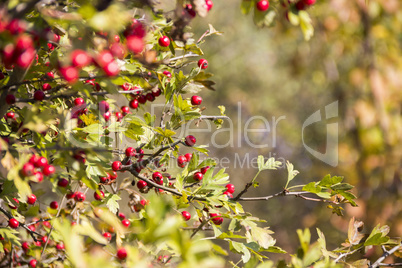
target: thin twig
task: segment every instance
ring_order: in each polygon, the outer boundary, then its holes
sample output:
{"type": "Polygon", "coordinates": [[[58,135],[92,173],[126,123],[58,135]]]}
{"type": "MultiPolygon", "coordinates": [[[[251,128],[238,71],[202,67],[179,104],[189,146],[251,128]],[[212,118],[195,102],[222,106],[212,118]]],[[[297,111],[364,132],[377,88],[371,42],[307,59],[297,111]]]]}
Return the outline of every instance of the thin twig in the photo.
{"type": "Polygon", "coordinates": [[[358,248],[352,251],[340,254],[334,261],[336,263],[338,262],[343,258],[349,255],[353,254],[361,249],[361,247],[358,248]]]}
{"type": "Polygon", "coordinates": [[[391,249],[392,250],[387,251],[385,250],[383,254],[376,262],[369,266],[369,268],[374,268],[379,266],[385,258],[391,255],[401,248],[402,247],[402,243],[400,243],[400,244],[391,249]]]}
{"type": "MultiPolygon", "coordinates": [[[[40,259],[42,259],[44,253],[50,239],[50,236],[53,230],[54,229],[53,224],[52,224],[48,234],[47,237],[45,244],[42,250],[40,259]]],[[[55,218],[59,217],[61,210],[63,206],[64,200],[65,202],[66,195],[64,195],[60,203],[60,206],[58,211],[55,217],[55,218]]]]}

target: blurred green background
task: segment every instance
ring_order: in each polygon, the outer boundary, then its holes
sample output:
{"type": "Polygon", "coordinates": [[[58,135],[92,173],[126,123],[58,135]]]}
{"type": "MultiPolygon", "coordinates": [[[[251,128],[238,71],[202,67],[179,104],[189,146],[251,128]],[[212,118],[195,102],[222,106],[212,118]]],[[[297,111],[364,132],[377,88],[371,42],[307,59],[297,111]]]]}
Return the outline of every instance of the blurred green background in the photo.
{"type": "MultiPolygon", "coordinates": [[[[209,22],[224,35],[209,37],[203,48],[204,56],[209,62],[208,70],[215,74],[216,92],[203,91],[201,95],[207,108],[204,114],[218,114],[217,105],[224,105],[237,131],[239,115],[238,103],[241,103],[242,125],[252,116],[261,116],[267,119],[271,128],[271,133],[249,133],[250,140],[256,144],[268,144],[267,148],[253,148],[243,140],[240,147],[237,132],[234,135],[234,145],[221,148],[210,146],[211,156],[230,159],[228,171],[238,193],[257,171],[251,167],[234,165],[236,154],[242,159],[248,154],[250,159],[259,155],[281,157],[292,162],[301,173],[292,181],[292,185],[307,183],[321,178],[327,174],[345,176],[345,182],[355,185],[358,207],[345,206],[344,217],[335,216],[324,204],[287,197],[278,198],[265,202],[251,202],[243,204],[246,210],[267,221],[275,233],[278,245],[292,253],[298,244],[295,229],[309,227],[314,235],[314,228],[319,227],[327,236],[328,248],[333,249],[346,239],[348,222],[352,216],[365,222],[365,229],[369,230],[378,223],[391,225],[391,236],[402,236],[402,185],[401,181],[402,129],[401,118],[402,88],[402,2],[395,0],[360,0],[354,1],[342,0],[318,1],[316,5],[308,11],[313,21],[315,32],[310,41],[305,41],[300,28],[292,25],[285,19],[285,9],[273,0],[270,7],[277,10],[278,21],[273,28],[258,29],[253,23],[252,16],[241,14],[240,1],[214,1],[214,7],[206,18],[195,18],[193,24],[197,40],[208,28],[209,22]],[[339,165],[332,167],[314,158],[303,146],[301,132],[304,121],[313,113],[335,101],[339,101],[339,117],[329,121],[339,123],[339,165]],[[273,141],[272,116],[277,119],[282,116],[287,117],[277,123],[275,145],[273,141]]],[[[250,189],[245,196],[263,196],[281,191],[286,182],[286,169],[274,171],[265,171],[259,176],[260,188],[250,189]]],[[[327,121],[310,125],[305,132],[305,142],[312,148],[325,152],[327,121]]],[[[230,140],[229,131],[216,134],[216,140],[223,144],[230,140]]],[[[205,144],[211,141],[211,135],[200,134],[196,136],[205,144]]],[[[254,120],[249,128],[263,128],[263,120],[254,120]]],[[[227,121],[222,128],[231,127],[227,121]]]]}

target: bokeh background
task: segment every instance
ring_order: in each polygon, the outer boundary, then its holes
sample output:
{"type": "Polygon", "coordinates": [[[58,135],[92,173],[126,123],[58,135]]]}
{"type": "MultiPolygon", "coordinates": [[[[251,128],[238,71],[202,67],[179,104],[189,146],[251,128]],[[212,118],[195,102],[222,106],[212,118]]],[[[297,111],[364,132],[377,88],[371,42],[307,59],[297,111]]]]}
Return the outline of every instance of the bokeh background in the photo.
{"type": "MultiPolygon", "coordinates": [[[[284,9],[279,4],[275,5],[279,19],[274,27],[267,29],[258,29],[253,23],[252,17],[243,15],[238,1],[214,1],[214,7],[206,18],[196,18],[192,25],[196,33],[195,40],[207,30],[209,22],[224,35],[209,37],[203,50],[209,63],[208,71],[215,74],[216,92],[206,91],[201,92],[207,109],[203,114],[218,114],[217,105],[224,105],[236,132],[240,127],[242,135],[245,121],[252,116],[266,117],[272,128],[272,117],[287,116],[277,124],[275,145],[272,133],[248,133],[254,144],[269,144],[267,148],[255,148],[243,142],[238,146],[238,135],[234,134],[234,145],[222,148],[210,147],[211,156],[230,159],[228,171],[238,192],[254,177],[256,170],[251,167],[234,165],[236,153],[242,160],[248,153],[250,159],[259,155],[281,157],[293,163],[300,172],[291,185],[301,184],[320,179],[327,174],[344,176],[346,182],[357,186],[354,190],[359,207],[345,206],[344,217],[335,216],[324,204],[287,197],[278,198],[265,202],[252,202],[243,204],[247,210],[268,222],[275,234],[277,244],[292,253],[299,246],[295,230],[299,228],[310,228],[316,239],[315,227],[320,228],[327,236],[328,248],[333,249],[347,238],[347,225],[352,216],[364,221],[366,232],[378,224],[388,224],[391,228],[390,236],[402,236],[402,185],[401,181],[402,129],[401,117],[402,97],[402,2],[397,0],[340,0],[320,1],[308,11],[312,18],[315,32],[310,41],[305,41],[300,28],[292,25],[285,19],[284,9]],[[314,158],[303,146],[301,132],[303,123],[310,115],[334,101],[339,101],[339,117],[332,121],[339,123],[339,165],[332,167],[314,158]],[[238,102],[241,102],[241,123],[239,124],[238,102]]],[[[249,191],[245,196],[263,196],[281,191],[286,182],[287,174],[285,169],[275,171],[265,171],[259,176],[260,187],[249,191]]],[[[309,126],[305,133],[305,142],[312,148],[326,152],[326,121],[309,126]]],[[[222,145],[230,139],[228,131],[216,134],[216,138],[222,145]]],[[[264,128],[263,121],[255,119],[249,128],[264,128]]],[[[206,143],[211,141],[211,135],[200,135],[196,137],[206,143]]],[[[229,123],[224,123],[223,128],[230,127],[229,123]]]]}

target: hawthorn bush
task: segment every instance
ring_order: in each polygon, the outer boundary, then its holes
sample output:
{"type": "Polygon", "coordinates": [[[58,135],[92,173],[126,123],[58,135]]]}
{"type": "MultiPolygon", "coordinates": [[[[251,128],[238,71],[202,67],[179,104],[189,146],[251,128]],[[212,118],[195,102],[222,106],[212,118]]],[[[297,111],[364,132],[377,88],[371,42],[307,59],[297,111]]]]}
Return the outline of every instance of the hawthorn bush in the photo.
{"type": "MultiPolygon", "coordinates": [[[[187,132],[186,125],[204,120],[212,121],[218,129],[226,118],[225,107],[219,105],[220,115],[205,115],[208,105],[201,100],[205,90],[214,90],[214,84],[208,71],[208,55],[203,55],[201,47],[211,36],[223,34],[210,25],[202,36],[194,36],[189,25],[197,17],[205,17],[213,6],[211,0],[195,0],[161,4],[154,1],[10,1],[0,5],[1,92],[0,123],[1,173],[0,210],[3,214],[0,235],[1,266],[50,267],[158,267],[162,266],[183,267],[239,267],[308,267],[379,266],[388,255],[400,254],[401,240],[388,238],[389,227],[379,225],[367,234],[362,233],[363,222],[350,219],[348,236],[343,244],[334,250],[327,249],[324,234],[317,228],[318,240],[312,243],[310,230],[297,230],[301,246],[294,254],[275,264],[267,258],[272,254],[288,254],[276,245],[275,236],[265,221],[243,210],[242,203],[254,201],[267,202],[274,198],[292,196],[307,202],[321,202],[341,217],[344,204],[356,206],[353,186],[343,181],[342,176],[328,176],[304,185],[290,185],[299,173],[290,162],[283,163],[274,158],[259,156],[257,173],[244,187],[236,190],[225,171],[208,154],[208,150],[187,132]],[[261,182],[258,174],[283,167],[288,172],[283,191],[262,197],[243,197],[261,182]],[[377,261],[364,258],[364,251],[381,245],[385,253],[377,261]],[[153,113],[153,102],[163,107],[161,113],[153,113]],[[234,254],[227,258],[229,250],[234,254]]],[[[292,24],[300,26],[306,39],[312,38],[313,30],[307,10],[315,4],[315,0],[283,1],[248,1],[241,2],[241,10],[246,14],[251,12],[257,27],[271,26],[278,19],[288,19],[292,24]],[[276,12],[284,12],[283,18],[276,18],[276,12]]]]}

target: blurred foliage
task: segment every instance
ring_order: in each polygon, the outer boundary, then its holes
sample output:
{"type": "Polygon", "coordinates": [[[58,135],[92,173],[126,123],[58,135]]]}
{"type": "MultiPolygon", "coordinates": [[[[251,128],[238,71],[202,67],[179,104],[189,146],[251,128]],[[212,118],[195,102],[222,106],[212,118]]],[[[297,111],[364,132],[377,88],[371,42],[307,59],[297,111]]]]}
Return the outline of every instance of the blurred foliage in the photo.
{"type": "MultiPolygon", "coordinates": [[[[402,3],[397,0],[384,1],[380,0],[359,1],[334,0],[318,2],[310,11],[315,31],[314,36],[307,42],[303,42],[303,34],[284,18],[287,9],[277,6],[279,18],[271,29],[256,29],[252,27],[253,22],[234,7],[241,2],[232,2],[230,9],[226,3],[218,2],[206,20],[224,33],[225,38],[213,39],[203,49],[208,58],[218,91],[209,95],[208,101],[226,105],[226,114],[232,118],[236,129],[243,129],[245,121],[252,116],[261,115],[269,120],[271,132],[254,134],[254,144],[268,144],[267,148],[251,150],[242,137],[234,134],[235,146],[218,149],[211,148],[212,153],[221,157],[230,156],[231,162],[229,172],[237,187],[243,186],[256,171],[252,168],[235,165],[235,155],[255,157],[259,154],[282,157],[293,162],[304,175],[302,179],[306,183],[329,172],[344,175],[348,182],[357,185],[358,207],[347,208],[345,214],[350,217],[338,218],[315,204],[303,203],[287,199],[275,200],[270,204],[260,203],[246,204],[245,209],[267,215],[263,218],[271,223],[278,236],[278,244],[287,249],[293,248],[298,238],[292,233],[287,233],[287,229],[317,226],[327,234],[329,244],[339,242],[339,232],[346,233],[348,218],[354,216],[364,221],[369,230],[378,223],[390,224],[392,235],[400,235],[402,231],[402,185],[401,181],[402,141],[401,105],[402,101],[402,79],[399,74],[402,70],[401,51],[402,3]],[[339,101],[339,117],[332,121],[339,123],[339,163],[337,167],[331,167],[314,158],[304,149],[301,138],[302,125],[306,118],[333,101],[339,101]],[[276,129],[272,130],[273,125],[272,116],[277,119],[283,115],[287,118],[278,121],[276,129]],[[240,113],[238,102],[242,102],[240,113]],[[226,12],[219,12],[222,7],[226,12]]],[[[325,121],[311,126],[305,133],[306,145],[325,152],[326,134],[325,121]]],[[[286,176],[281,172],[277,172],[266,179],[267,183],[255,191],[260,194],[272,193],[281,188],[278,178],[286,176]]],[[[195,21],[196,33],[200,34],[205,30],[204,21],[195,21]]],[[[216,136],[223,143],[227,141],[227,135],[216,136]]],[[[262,122],[258,121],[253,128],[265,128],[262,122]]]]}

